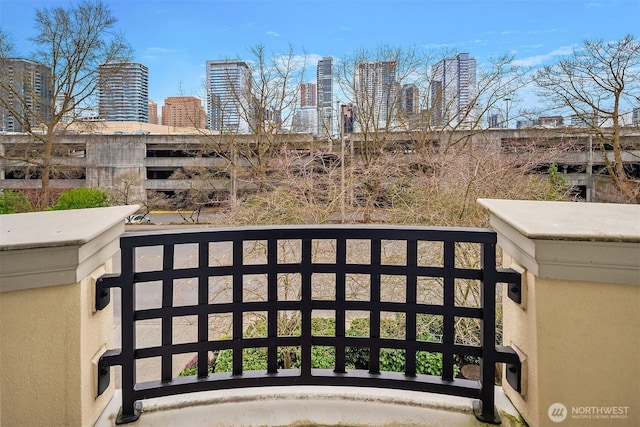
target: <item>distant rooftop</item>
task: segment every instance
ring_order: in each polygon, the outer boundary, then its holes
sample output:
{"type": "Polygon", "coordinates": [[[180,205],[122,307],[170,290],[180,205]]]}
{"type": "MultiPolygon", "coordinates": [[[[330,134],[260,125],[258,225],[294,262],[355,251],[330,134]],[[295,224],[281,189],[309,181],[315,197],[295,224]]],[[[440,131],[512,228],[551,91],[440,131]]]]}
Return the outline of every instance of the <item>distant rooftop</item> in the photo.
{"type": "Polygon", "coordinates": [[[68,131],[74,131],[80,133],[88,132],[91,133],[114,134],[163,134],[167,135],[172,134],[185,134],[190,135],[206,133],[211,133],[211,131],[204,129],[198,129],[191,127],[178,127],[155,124],[131,121],[104,121],[96,120],[94,121],[81,121],[73,123],[69,126],[68,131]]]}

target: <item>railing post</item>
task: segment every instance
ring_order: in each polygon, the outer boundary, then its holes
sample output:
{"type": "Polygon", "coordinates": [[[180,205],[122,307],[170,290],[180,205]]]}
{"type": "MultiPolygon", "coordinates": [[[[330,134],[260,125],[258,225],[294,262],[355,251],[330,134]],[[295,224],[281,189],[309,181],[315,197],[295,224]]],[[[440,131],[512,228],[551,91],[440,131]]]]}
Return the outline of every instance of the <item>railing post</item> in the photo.
{"type": "Polygon", "coordinates": [[[483,281],[481,289],[481,298],[484,315],[481,321],[481,328],[480,332],[483,345],[483,354],[480,366],[480,380],[482,387],[480,391],[480,405],[474,402],[474,412],[477,418],[485,422],[497,424],[500,423],[500,418],[495,407],[494,386],[496,357],[495,356],[495,316],[496,272],[495,266],[496,262],[496,250],[495,243],[486,243],[482,245],[481,258],[483,273],[483,281]]]}
{"type": "Polygon", "coordinates": [[[0,410],[3,425],[47,426],[52,425],[93,425],[113,394],[113,386],[107,387],[105,392],[98,396],[99,356],[113,343],[113,314],[111,310],[96,310],[96,301],[106,299],[95,294],[95,281],[110,270],[110,258],[118,249],[118,240],[124,229],[124,218],[137,210],[137,206],[119,207],[6,215],[0,217],[0,390],[0,410]]]}
{"type": "Polygon", "coordinates": [[[521,393],[516,392],[511,385],[519,382],[508,369],[502,388],[529,425],[544,426],[566,425],[579,426],[609,425],[614,426],[640,425],[640,310],[640,207],[636,205],[496,200],[480,199],[479,203],[490,210],[492,227],[498,232],[498,243],[504,251],[503,264],[523,274],[519,298],[503,298],[504,344],[514,348],[522,362],[521,393]]]}

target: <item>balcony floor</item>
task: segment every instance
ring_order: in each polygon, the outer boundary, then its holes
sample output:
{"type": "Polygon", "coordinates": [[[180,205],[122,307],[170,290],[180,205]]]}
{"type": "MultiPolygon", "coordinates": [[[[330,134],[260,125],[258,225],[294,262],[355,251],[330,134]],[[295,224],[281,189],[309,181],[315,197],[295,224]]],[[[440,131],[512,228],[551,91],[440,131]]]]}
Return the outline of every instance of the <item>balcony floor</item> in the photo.
{"type": "MultiPolygon", "coordinates": [[[[194,427],[209,426],[352,426],[425,426],[488,426],[477,421],[471,410],[471,399],[436,394],[397,390],[351,387],[293,386],[284,387],[253,388],[195,393],[147,400],[143,402],[143,413],[138,421],[129,425],[139,427],[185,425],[194,427]]],[[[500,388],[496,388],[496,404],[502,419],[502,426],[526,426],[500,388]]],[[[114,426],[121,399],[120,390],[116,390],[114,397],[96,423],[96,427],[114,426]]]]}

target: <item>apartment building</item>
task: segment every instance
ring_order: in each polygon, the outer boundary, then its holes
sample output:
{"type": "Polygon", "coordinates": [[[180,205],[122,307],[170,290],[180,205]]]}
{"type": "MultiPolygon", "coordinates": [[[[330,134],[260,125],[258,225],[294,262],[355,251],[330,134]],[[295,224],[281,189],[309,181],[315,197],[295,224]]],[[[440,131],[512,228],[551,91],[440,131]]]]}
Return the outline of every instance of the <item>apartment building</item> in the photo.
{"type": "Polygon", "coordinates": [[[432,77],[431,98],[433,111],[432,116],[432,125],[447,128],[466,128],[471,126],[476,118],[473,110],[476,92],[476,60],[467,53],[461,53],[456,56],[444,59],[433,66],[432,77]]]}
{"type": "Polygon", "coordinates": [[[169,97],[164,100],[164,104],[162,108],[162,125],[176,127],[191,127],[203,129],[206,127],[206,113],[203,107],[200,99],[192,96],[185,97],[169,97]]]}
{"type": "Polygon", "coordinates": [[[207,60],[206,65],[207,119],[207,127],[211,130],[245,134],[250,132],[250,123],[253,112],[253,106],[251,94],[251,72],[246,62],[231,60],[207,60]]]}
{"type": "Polygon", "coordinates": [[[158,105],[154,101],[150,99],[148,102],[148,112],[149,116],[148,123],[153,124],[159,124],[158,117],[158,105]]]}
{"type": "Polygon", "coordinates": [[[396,118],[397,106],[396,61],[363,61],[356,64],[354,79],[355,105],[358,112],[358,117],[356,123],[361,129],[365,127],[374,128],[388,128],[396,118]]]}
{"type": "Polygon", "coordinates": [[[300,86],[300,107],[317,107],[317,84],[313,83],[302,83],[300,86]]]}
{"type": "Polygon", "coordinates": [[[100,119],[108,121],[133,121],[145,123],[149,122],[148,69],[145,65],[134,62],[110,62],[99,65],[99,76],[98,96],[99,106],[98,110],[100,119]]]}
{"type": "Polygon", "coordinates": [[[51,82],[52,77],[50,68],[37,62],[25,59],[15,58],[0,59],[0,130],[7,132],[22,132],[30,130],[51,119],[52,108],[53,104],[51,82]]]}
{"type": "Polygon", "coordinates": [[[325,57],[317,62],[317,110],[318,124],[317,133],[322,137],[330,137],[334,134],[333,115],[334,108],[333,103],[333,69],[332,65],[333,57],[325,57]]]}

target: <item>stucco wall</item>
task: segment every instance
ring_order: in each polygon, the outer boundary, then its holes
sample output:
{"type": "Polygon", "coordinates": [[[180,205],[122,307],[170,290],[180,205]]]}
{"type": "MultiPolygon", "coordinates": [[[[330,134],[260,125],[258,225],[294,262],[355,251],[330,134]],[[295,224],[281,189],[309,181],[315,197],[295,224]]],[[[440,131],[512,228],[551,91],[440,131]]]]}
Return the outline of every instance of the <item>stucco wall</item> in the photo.
{"type": "Polygon", "coordinates": [[[530,424],[544,426],[558,425],[547,414],[552,404],[561,403],[568,409],[565,425],[588,426],[640,426],[640,309],[640,286],[632,285],[539,279],[528,273],[527,278],[527,306],[525,311],[510,300],[504,302],[504,343],[517,347],[526,357],[526,375],[524,397],[505,386],[506,393],[530,424]],[[584,417],[586,412],[605,411],[625,412],[621,418],[602,418],[603,414],[584,417]]]}
{"type": "MultiPolygon", "coordinates": [[[[0,300],[0,387],[0,426],[18,426],[91,425],[108,402],[112,391],[104,394],[96,399],[96,387],[91,360],[103,345],[111,347],[113,334],[110,326],[113,322],[111,309],[93,314],[93,280],[89,277],[78,283],[0,293],[0,300]]],[[[106,272],[106,267],[102,266],[91,275],[95,278],[106,272]]]]}

